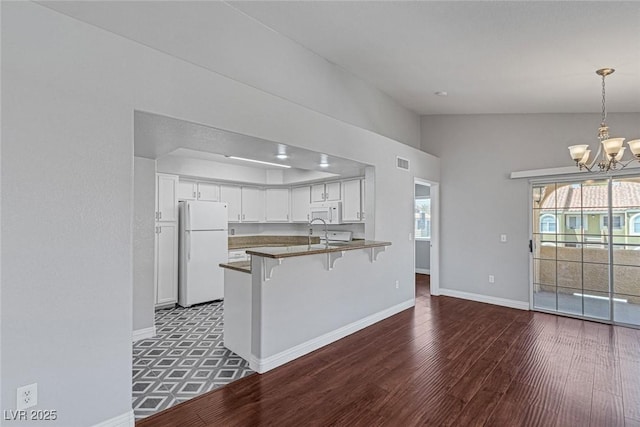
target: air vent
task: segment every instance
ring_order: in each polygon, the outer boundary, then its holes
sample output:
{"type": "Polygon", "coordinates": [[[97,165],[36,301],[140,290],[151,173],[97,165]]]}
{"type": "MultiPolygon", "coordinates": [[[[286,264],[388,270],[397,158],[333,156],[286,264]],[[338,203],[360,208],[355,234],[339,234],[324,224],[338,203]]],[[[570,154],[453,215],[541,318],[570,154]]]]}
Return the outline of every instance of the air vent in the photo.
{"type": "Polygon", "coordinates": [[[404,158],[398,157],[396,157],[396,162],[397,168],[409,171],[409,160],[404,158]]]}

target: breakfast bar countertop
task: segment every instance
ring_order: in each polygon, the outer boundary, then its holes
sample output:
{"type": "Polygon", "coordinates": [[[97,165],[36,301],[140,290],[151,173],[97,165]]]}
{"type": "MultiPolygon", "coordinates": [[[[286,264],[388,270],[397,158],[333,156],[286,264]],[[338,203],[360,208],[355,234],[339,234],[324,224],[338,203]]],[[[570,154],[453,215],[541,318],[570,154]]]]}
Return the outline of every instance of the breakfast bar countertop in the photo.
{"type": "Polygon", "coordinates": [[[251,262],[249,261],[233,261],[235,262],[231,262],[223,263],[219,264],[220,267],[238,271],[241,272],[247,273],[251,273],[251,262]]]}
{"type": "Polygon", "coordinates": [[[330,243],[328,247],[323,243],[307,245],[309,244],[280,247],[256,247],[246,251],[247,254],[270,258],[284,258],[318,254],[372,248],[390,246],[392,242],[367,240],[353,240],[348,242],[330,243]]]}

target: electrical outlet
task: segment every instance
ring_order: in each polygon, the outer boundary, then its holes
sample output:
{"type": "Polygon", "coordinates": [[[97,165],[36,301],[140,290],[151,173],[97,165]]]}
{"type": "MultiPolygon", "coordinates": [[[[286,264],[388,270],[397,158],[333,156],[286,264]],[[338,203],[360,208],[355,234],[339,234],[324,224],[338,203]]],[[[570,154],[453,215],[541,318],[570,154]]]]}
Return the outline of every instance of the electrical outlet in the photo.
{"type": "Polygon", "coordinates": [[[395,288],[398,289],[399,289],[399,281],[396,281],[395,284],[395,288]]]}
{"type": "Polygon", "coordinates": [[[500,236],[500,240],[502,243],[506,243],[507,241],[507,235],[505,234],[501,234],[500,236]]]}
{"type": "Polygon", "coordinates": [[[21,410],[29,408],[37,405],[37,383],[32,384],[20,387],[17,390],[17,402],[16,409],[21,410]]]}
{"type": "Polygon", "coordinates": [[[493,275],[489,275],[488,279],[489,283],[495,283],[495,276],[493,275]]]}

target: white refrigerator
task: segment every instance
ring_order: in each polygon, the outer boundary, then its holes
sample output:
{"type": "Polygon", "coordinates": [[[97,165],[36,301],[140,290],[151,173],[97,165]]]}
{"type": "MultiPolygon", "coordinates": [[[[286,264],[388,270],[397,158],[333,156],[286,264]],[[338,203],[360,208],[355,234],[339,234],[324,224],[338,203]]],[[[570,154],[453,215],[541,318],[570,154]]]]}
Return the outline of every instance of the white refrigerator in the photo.
{"type": "Polygon", "coordinates": [[[227,204],[222,202],[186,201],[179,204],[179,271],[178,304],[184,307],[215,300],[224,298],[224,271],[218,264],[227,262],[228,256],[227,204]]]}

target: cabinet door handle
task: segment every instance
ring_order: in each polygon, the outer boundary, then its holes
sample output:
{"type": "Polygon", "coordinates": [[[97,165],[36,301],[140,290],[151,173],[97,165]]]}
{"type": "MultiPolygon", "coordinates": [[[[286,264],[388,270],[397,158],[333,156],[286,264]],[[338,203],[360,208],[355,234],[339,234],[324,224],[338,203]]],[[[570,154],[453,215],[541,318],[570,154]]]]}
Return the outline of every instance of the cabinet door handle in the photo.
{"type": "Polygon", "coordinates": [[[196,193],[197,192],[193,191],[193,196],[194,200],[196,197],[196,193]]]}
{"type": "Polygon", "coordinates": [[[286,215],[286,220],[289,221],[289,214],[286,215]]]}
{"type": "Polygon", "coordinates": [[[356,214],[358,220],[359,218],[360,220],[360,212],[357,212],[357,216],[356,214]]]}
{"type": "Polygon", "coordinates": [[[159,218],[160,220],[162,216],[162,212],[160,211],[158,212],[159,216],[159,218]]]}
{"type": "Polygon", "coordinates": [[[246,216],[245,218],[245,214],[242,214],[242,220],[245,220],[246,216]]]}
{"type": "Polygon", "coordinates": [[[363,220],[365,219],[365,214],[366,213],[362,212],[361,213],[360,219],[363,220]]]}
{"type": "Polygon", "coordinates": [[[199,200],[201,198],[201,194],[198,190],[198,196],[197,196],[199,200]]]}

